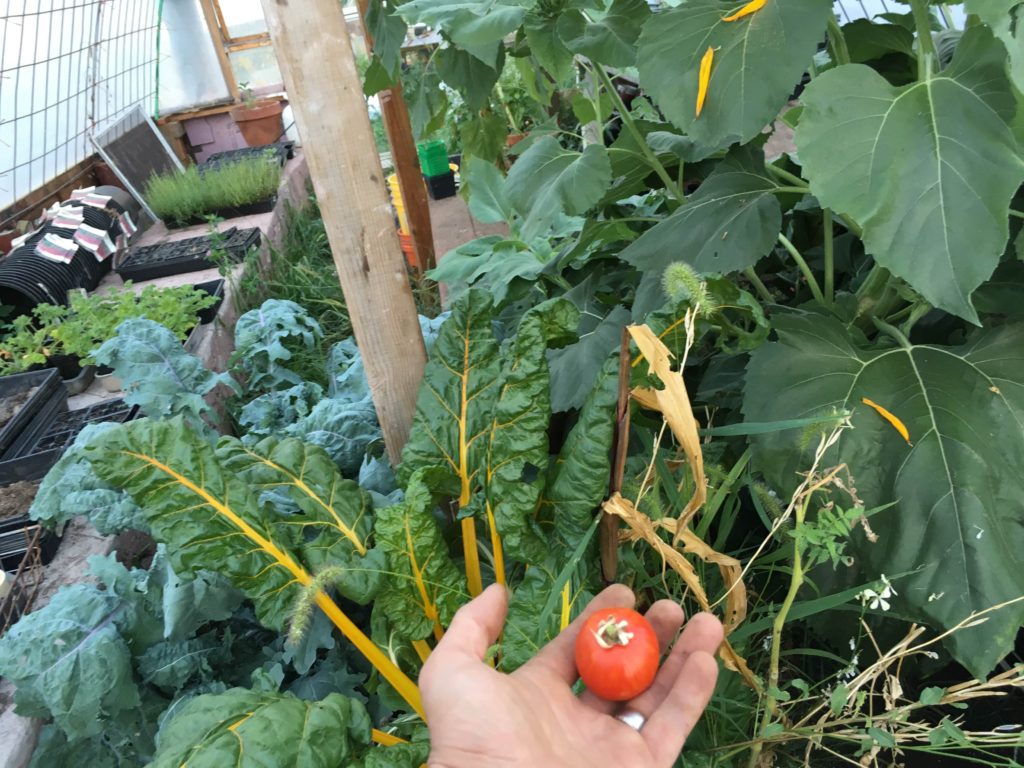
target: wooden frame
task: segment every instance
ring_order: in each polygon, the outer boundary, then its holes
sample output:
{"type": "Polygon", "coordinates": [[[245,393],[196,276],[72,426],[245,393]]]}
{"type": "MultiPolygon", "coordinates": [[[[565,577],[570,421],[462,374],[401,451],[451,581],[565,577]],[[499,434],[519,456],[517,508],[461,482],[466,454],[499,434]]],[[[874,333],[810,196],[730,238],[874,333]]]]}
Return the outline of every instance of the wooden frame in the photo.
{"type": "Polygon", "coordinates": [[[239,102],[241,97],[240,89],[230,56],[232,53],[264,47],[274,49],[269,31],[261,33],[236,37],[232,36],[222,9],[219,0],[200,0],[206,22],[233,102],[239,102]]]}

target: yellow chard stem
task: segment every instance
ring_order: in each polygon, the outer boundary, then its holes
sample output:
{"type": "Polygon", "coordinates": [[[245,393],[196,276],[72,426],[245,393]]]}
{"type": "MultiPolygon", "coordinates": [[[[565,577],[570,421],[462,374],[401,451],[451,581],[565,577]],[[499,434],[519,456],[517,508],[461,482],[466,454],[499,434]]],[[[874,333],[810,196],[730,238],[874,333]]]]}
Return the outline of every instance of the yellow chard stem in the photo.
{"type": "Polygon", "coordinates": [[[406,740],[388,733],[376,729],[372,729],[371,738],[374,743],[384,746],[395,746],[395,745],[408,743],[406,740]]]}
{"type": "Polygon", "coordinates": [[[732,22],[754,13],[763,8],[766,4],[767,0],[753,0],[732,14],[722,19],[725,22],[732,22]]]}
{"type": "Polygon", "coordinates": [[[497,530],[496,522],[489,502],[486,506],[488,522],[493,553],[496,582],[505,586],[506,582],[502,544],[499,532],[497,530]]]}
{"type": "Polygon", "coordinates": [[[427,642],[423,640],[413,640],[411,644],[422,662],[425,663],[429,657],[431,650],[427,642]]]}
{"type": "Polygon", "coordinates": [[[469,591],[471,596],[475,597],[483,591],[482,580],[476,539],[475,522],[474,517],[467,517],[461,521],[464,554],[466,565],[466,572],[469,591]]]}

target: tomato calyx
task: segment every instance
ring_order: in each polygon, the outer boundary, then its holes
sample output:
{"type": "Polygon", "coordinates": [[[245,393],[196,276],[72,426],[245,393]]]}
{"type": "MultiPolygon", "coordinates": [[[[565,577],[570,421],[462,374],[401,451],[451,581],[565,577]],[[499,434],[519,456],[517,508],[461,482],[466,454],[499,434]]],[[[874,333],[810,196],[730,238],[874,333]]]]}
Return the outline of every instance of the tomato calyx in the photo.
{"type": "Polygon", "coordinates": [[[634,637],[634,633],[628,631],[629,622],[624,619],[618,621],[615,616],[610,616],[599,623],[597,630],[593,632],[595,640],[601,648],[610,649],[616,646],[627,646],[634,637]]]}

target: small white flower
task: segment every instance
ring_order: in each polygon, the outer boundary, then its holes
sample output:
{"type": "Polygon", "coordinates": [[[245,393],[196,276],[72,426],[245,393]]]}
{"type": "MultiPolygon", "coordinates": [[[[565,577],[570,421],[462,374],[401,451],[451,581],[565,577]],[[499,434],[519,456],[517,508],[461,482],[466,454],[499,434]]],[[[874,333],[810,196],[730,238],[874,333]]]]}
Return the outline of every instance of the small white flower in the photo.
{"type": "Polygon", "coordinates": [[[850,638],[849,642],[849,646],[852,652],[856,650],[856,643],[854,638],[850,638]]]}
{"type": "Polygon", "coordinates": [[[934,660],[939,660],[939,653],[932,651],[926,651],[922,653],[927,657],[934,660]]]}

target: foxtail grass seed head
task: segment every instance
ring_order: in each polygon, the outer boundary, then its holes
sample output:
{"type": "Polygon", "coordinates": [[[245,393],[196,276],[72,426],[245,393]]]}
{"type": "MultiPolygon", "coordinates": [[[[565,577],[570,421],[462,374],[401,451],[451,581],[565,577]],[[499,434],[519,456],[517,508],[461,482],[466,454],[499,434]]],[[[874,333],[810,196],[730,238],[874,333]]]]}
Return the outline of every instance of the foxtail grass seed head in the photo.
{"type": "Polygon", "coordinates": [[[317,594],[327,589],[331,584],[340,580],[344,576],[345,568],[335,566],[324,569],[303,589],[295,603],[295,607],[292,613],[290,625],[287,637],[287,644],[293,647],[299,645],[309,628],[312,618],[317,594]]]}

